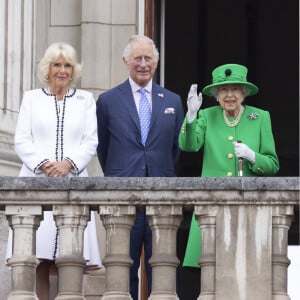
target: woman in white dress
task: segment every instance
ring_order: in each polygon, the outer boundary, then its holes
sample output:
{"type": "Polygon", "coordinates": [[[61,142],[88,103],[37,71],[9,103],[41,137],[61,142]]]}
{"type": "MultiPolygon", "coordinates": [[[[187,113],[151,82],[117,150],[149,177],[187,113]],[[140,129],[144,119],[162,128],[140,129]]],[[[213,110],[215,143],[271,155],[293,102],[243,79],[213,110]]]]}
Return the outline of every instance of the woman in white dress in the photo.
{"type": "MultiPolygon", "coordinates": [[[[95,153],[98,141],[95,99],[91,93],[74,87],[76,81],[80,78],[82,65],[78,63],[76,51],[72,46],[64,43],[54,43],[46,51],[38,66],[38,76],[45,87],[25,92],[20,109],[15,135],[15,151],[23,163],[19,176],[44,176],[53,177],[76,176],[88,176],[86,167],[95,153]]],[[[49,273],[55,266],[55,259],[58,255],[58,235],[51,211],[45,211],[43,219],[37,232],[36,253],[41,262],[37,268],[37,294],[40,299],[49,299],[44,290],[49,290],[49,273]]],[[[91,212],[91,219],[85,231],[84,246],[84,256],[87,261],[87,266],[99,268],[101,264],[99,249],[97,241],[94,212],[91,212]]],[[[11,254],[11,249],[8,250],[8,258],[11,254]]]]}

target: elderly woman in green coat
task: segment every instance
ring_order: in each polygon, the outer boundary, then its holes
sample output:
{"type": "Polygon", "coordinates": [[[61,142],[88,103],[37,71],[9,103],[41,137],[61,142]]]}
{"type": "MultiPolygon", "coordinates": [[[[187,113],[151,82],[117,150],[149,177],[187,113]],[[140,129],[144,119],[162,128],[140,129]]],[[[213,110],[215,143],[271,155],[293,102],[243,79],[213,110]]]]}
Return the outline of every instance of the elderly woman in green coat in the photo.
{"type": "MultiPolygon", "coordinates": [[[[179,134],[179,146],[183,151],[196,152],[204,146],[203,157],[202,177],[228,177],[241,175],[241,170],[239,171],[239,161],[243,163],[242,176],[273,176],[279,171],[279,161],[276,153],[269,112],[255,107],[243,104],[245,97],[254,95],[259,91],[257,86],[247,81],[247,67],[236,64],[227,64],[218,67],[212,71],[213,82],[202,90],[203,94],[215,97],[220,105],[200,110],[202,102],[202,94],[197,95],[197,85],[193,84],[189,92],[187,102],[188,110],[179,134]]],[[[199,267],[198,263],[200,250],[200,230],[196,221],[193,216],[185,258],[184,265],[189,266],[199,267]]]]}

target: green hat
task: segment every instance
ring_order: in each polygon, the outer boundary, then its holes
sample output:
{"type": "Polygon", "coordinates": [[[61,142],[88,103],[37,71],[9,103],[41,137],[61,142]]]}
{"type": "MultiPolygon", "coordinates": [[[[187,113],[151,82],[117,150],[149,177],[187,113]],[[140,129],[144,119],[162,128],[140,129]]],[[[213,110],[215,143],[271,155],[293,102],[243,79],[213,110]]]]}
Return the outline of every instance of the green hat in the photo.
{"type": "Polygon", "coordinates": [[[202,91],[204,95],[213,96],[210,89],[213,87],[226,84],[240,84],[244,85],[249,88],[250,92],[248,96],[256,94],[258,91],[258,87],[255,85],[249,82],[247,82],[247,75],[248,69],[244,66],[236,64],[225,64],[214,69],[212,73],[212,79],[213,83],[204,87],[202,91]]]}

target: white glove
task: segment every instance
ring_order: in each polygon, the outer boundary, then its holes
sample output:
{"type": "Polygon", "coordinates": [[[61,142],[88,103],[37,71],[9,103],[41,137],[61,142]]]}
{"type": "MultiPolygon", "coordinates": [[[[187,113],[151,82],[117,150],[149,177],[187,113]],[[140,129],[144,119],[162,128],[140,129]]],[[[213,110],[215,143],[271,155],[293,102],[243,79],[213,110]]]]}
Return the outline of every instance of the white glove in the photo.
{"type": "Polygon", "coordinates": [[[190,88],[190,90],[188,94],[187,105],[188,109],[187,114],[187,121],[190,123],[196,118],[198,110],[199,110],[202,104],[202,93],[200,92],[198,96],[197,93],[197,84],[192,84],[190,88]]]}
{"type": "Polygon", "coordinates": [[[249,148],[246,144],[235,142],[233,142],[235,150],[235,155],[239,158],[244,158],[253,164],[255,163],[255,152],[249,148]]]}

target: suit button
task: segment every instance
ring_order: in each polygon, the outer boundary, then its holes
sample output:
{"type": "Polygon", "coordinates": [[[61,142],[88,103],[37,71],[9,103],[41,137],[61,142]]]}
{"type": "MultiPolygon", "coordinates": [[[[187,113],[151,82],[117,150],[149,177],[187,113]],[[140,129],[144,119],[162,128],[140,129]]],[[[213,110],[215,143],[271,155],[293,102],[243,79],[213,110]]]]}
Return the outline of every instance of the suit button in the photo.
{"type": "Polygon", "coordinates": [[[234,139],[233,136],[228,136],[228,140],[231,141],[234,139]]]}
{"type": "Polygon", "coordinates": [[[232,175],[232,172],[227,172],[227,176],[229,177],[232,177],[233,173],[232,175]]]}
{"type": "Polygon", "coordinates": [[[231,153],[230,153],[226,155],[228,156],[227,157],[230,159],[231,159],[235,156],[231,153]]]}

